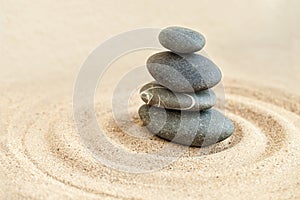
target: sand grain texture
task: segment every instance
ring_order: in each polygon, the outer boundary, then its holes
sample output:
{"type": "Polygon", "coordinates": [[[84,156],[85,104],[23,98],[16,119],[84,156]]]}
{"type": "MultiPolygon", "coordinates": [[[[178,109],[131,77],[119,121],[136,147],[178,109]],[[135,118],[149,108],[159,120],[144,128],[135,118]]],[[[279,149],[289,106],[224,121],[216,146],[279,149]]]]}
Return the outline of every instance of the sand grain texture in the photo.
{"type": "MultiPolygon", "coordinates": [[[[230,1],[219,6],[207,1],[190,1],[195,5],[182,12],[178,12],[184,2],[173,2],[171,8],[168,3],[153,0],[146,5],[142,2],[105,1],[55,2],[50,1],[18,2],[0,1],[0,93],[0,199],[142,199],[267,199],[300,199],[300,189],[300,90],[299,86],[300,42],[299,28],[296,24],[300,20],[300,16],[297,11],[298,1],[257,1],[240,2],[230,1]],[[214,61],[220,66],[224,75],[223,83],[226,94],[226,115],[234,122],[236,130],[233,136],[218,144],[203,150],[206,154],[199,157],[199,148],[185,148],[186,152],[172,164],[152,173],[134,174],[117,171],[103,165],[93,158],[81,141],[74,123],[72,105],[73,85],[82,62],[97,45],[114,34],[140,27],[163,27],[174,24],[187,26],[205,33],[207,40],[206,50],[214,61]]],[[[117,80],[123,73],[135,66],[143,65],[150,52],[129,55],[113,64],[100,92],[95,96],[95,106],[99,123],[103,126],[109,139],[129,152],[152,153],[164,147],[168,143],[155,137],[146,140],[129,135],[122,131],[125,127],[119,127],[112,117],[110,96],[117,80]]],[[[142,101],[136,97],[130,107],[131,111],[137,110],[142,101]]],[[[142,124],[133,111],[132,120],[136,125],[142,124]]],[[[172,148],[183,148],[174,144],[172,148]]]]}

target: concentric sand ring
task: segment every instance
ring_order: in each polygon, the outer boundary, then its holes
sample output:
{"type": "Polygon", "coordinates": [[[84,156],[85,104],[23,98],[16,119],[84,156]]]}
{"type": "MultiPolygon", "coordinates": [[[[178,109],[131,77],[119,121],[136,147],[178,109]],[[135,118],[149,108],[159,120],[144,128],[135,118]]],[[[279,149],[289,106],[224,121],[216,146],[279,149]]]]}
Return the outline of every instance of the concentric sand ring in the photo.
{"type": "MultiPolygon", "coordinates": [[[[254,87],[249,83],[241,85],[239,81],[230,81],[225,85],[227,102],[226,115],[234,121],[236,130],[233,136],[222,142],[206,149],[204,156],[198,148],[188,148],[187,152],[173,163],[162,170],[153,173],[139,174],[130,174],[117,171],[104,166],[96,161],[82,144],[74,126],[71,107],[66,99],[54,100],[49,105],[49,99],[38,99],[34,100],[21,96],[17,99],[12,100],[7,96],[2,99],[10,106],[2,113],[1,124],[4,133],[0,139],[0,169],[5,172],[7,178],[18,181],[18,174],[22,173],[26,179],[21,179],[13,185],[6,185],[15,192],[15,197],[22,193],[22,197],[42,198],[50,195],[54,197],[79,198],[147,199],[168,198],[183,198],[187,196],[196,198],[217,196],[219,187],[227,193],[222,196],[233,197],[246,197],[262,191],[267,191],[269,196],[275,195],[283,197],[290,197],[299,187],[299,183],[290,178],[299,174],[300,139],[299,135],[300,127],[300,99],[275,89],[254,87]],[[33,188],[39,188],[43,195],[35,196],[33,188]],[[22,121],[21,125],[15,122],[22,121]]],[[[110,110],[101,109],[96,105],[97,110],[106,131],[107,137],[116,145],[122,146],[126,151],[151,153],[162,147],[166,142],[154,136],[143,140],[123,133],[113,120],[110,110]]],[[[134,121],[139,124],[138,117],[134,121]]]]}

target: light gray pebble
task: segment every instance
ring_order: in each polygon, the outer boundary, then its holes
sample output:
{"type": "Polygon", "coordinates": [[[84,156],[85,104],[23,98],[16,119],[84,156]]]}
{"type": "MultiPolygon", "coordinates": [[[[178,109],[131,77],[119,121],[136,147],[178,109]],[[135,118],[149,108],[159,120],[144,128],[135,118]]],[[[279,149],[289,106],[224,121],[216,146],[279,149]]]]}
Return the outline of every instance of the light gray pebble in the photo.
{"type": "Polygon", "coordinates": [[[205,41],[206,43],[204,36],[196,31],[187,28],[175,26],[171,26],[173,27],[168,27],[162,30],[159,35],[159,40],[162,45],[163,46],[168,49],[174,52],[179,53],[192,53],[201,50],[205,45],[205,41]]]}
{"type": "Polygon", "coordinates": [[[150,105],[154,105],[159,107],[163,107],[168,109],[196,111],[208,109],[216,104],[216,97],[215,93],[211,89],[199,91],[194,93],[175,93],[165,87],[161,85],[156,82],[152,82],[143,86],[140,90],[140,94],[141,98],[146,104],[150,105]]]}

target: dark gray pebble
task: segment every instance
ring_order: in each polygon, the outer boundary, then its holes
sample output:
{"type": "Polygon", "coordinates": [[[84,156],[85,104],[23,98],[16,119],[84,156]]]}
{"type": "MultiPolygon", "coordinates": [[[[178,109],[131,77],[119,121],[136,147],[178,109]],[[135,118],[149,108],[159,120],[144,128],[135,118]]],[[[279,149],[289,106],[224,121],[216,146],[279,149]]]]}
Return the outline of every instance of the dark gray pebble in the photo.
{"type": "Polygon", "coordinates": [[[215,109],[211,109],[203,111],[183,111],[169,110],[162,108],[152,106],[146,105],[141,106],[138,112],[140,117],[147,129],[154,134],[164,139],[177,143],[184,145],[191,146],[207,146],[221,141],[231,136],[234,131],[234,126],[231,120],[215,109]]]}
{"type": "Polygon", "coordinates": [[[221,81],[222,75],[220,69],[209,59],[201,55],[197,54],[184,54],[179,55],[172,52],[161,52],[153,55],[148,58],[147,63],[147,68],[149,72],[158,83],[162,85],[175,92],[191,92],[203,90],[210,88],[214,86],[221,81]]]}

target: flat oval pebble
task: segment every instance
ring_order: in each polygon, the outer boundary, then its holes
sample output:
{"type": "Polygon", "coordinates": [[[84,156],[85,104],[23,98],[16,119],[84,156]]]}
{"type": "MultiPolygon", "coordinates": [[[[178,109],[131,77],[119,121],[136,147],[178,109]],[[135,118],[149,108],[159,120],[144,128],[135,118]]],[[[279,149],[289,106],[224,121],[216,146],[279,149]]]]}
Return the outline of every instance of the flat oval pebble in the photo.
{"type": "Polygon", "coordinates": [[[151,106],[144,104],[146,105],[141,106],[138,112],[141,119],[149,131],[158,136],[169,141],[189,146],[194,146],[198,147],[211,145],[221,141],[231,136],[234,131],[234,126],[231,120],[215,109],[211,109],[199,112],[200,111],[182,111],[170,110],[153,106],[151,106]]]}
{"type": "Polygon", "coordinates": [[[201,50],[204,46],[206,42],[204,36],[196,31],[186,28],[174,26],[170,27],[168,27],[162,30],[159,35],[159,42],[166,48],[174,52],[179,53],[192,53],[201,50]]]}
{"type": "Polygon", "coordinates": [[[209,59],[201,55],[197,54],[183,54],[179,55],[172,52],[161,52],[153,55],[148,58],[147,63],[147,68],[149,72],[158,83],[162,85],[175,92],[191,92],[203,90],[210,88],[214,86],[221,81],[222,75],[220,69],[209,59]]]}
{"type": "Polygon", "coordinates": [[[152,82],[143,86],[140,90],[140,94],[141,98],[146,104],[151,105],[155,105],[159,107],[163,107],[168,109],[196,111],[208,109],[216,104],[216,97],[215,93],[211,89],[199,91],[194,93],[175,93],[165,87],[161,85],[156,82],[152,82]]]}

